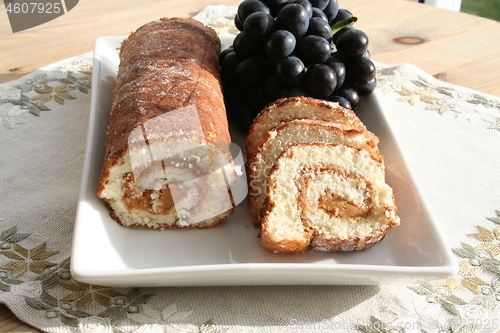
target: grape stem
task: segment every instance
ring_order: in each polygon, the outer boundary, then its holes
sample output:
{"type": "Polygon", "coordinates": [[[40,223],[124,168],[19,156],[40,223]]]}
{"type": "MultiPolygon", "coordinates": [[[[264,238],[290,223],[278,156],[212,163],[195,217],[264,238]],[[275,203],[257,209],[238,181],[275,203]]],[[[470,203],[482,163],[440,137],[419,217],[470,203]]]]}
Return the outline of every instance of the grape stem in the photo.
{"type": "Polygon", "coordinates": [[[354,23],[357,21],[357,17],[353,16],[346,19],[336,22],[332,27],[332,34],[334,34],[345,27],[354,23]]]}

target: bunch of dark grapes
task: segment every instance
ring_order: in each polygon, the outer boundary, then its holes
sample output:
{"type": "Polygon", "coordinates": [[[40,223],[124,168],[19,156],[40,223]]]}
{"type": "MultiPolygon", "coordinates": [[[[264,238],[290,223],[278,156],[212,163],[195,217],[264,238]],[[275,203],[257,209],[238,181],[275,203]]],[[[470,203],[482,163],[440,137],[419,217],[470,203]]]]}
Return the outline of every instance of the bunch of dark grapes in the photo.
{"type": "Polygon", "coordinates": [[[307,96],[337,102],[344,107],[355,110],[361,96],[371,93],[376,87],[375,67],[370,58],[367,35],[353,26],[356,19],[350,11],[340,8],[337,0],[244,0],[238,7],[235,23],[240,32],[235,38],[233,44],[222,52],[219,58],[226,105],[229,116],[241,124],[244,129],[248,129],[256,115],[268,104],[280,98],[299,96],[307,96]]]}

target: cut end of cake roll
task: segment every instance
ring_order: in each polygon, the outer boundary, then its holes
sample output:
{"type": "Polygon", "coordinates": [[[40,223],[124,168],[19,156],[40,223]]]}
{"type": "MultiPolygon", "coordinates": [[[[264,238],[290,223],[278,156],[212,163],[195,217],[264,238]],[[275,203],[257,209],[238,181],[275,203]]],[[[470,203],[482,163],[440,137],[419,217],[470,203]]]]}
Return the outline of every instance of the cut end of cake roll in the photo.
{"type": "Polygon", "coordinates": [[[290,146],[277,159],[267,181],[266,203],[261,222],[261,245],[267,249],[279,253],[298,253],[309,249],[321,251],[349,251],[362,250],[382,240],[389,229],[400,224],[392,190],[385,182],[384,170],[380,161],[374,159],[368,150],[345,145],[322,143],[303,143],[290,146]]]}
{"type": "Polygon", "coordinates": [[[143,226],[159,230],[166,228],[188,227],[205,228],[213,226],[228,217],[233,211],[235,200],[231,189],[236,177],[234,163],[221,147],[207,144],[190,149],[176,151],[173,147],[182,147],[186,144],[181,140],[173,140],[148,144],[145,139],[142,150],[134,144],[134,149],[130,149],[119,163],[109,168],[99,195],[112,211],[112,217],[124,226],[135,227],[143,226]],[[149,161],[141,161],[138,157],[145,158],[137,151],[147,151],[149,161]],[[162,152],[156,156],[153,151],[162,152]]]}

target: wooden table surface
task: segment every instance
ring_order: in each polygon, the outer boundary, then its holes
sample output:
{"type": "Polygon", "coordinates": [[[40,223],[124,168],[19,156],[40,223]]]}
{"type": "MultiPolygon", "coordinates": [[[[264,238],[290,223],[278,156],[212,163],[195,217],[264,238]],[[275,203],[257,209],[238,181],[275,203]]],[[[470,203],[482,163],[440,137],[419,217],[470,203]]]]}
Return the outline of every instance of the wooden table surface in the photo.
{"type": "MultiPolygon", "coordinates": [[[[375,61],[387,64],[411,63],[442,80],[500,97],[500,22],[441,9],[431,6],[405,0],[339,0],[340,7],[351,10],[358,18],[356,27],[366,32],[370,39],[369,49],[375,61]]],[[[99,36],[124,35],[145,23],[163,16],[190,16],[211,4],[239,5],[239,0],[81,0],[76,7],[61,17],[40,26],[16,33],[12,33],[4,6],[0,4],[0,83],[10,81],[41,67],[69,57],[92,51],[95,38],[99,36]]],[[[0,332],[38,332],[16,319],[5,306],[0,305],[0,332]]]]}
{"type": "MultiPolygon", "coordinates": [[[[405,62],[411,63],[444,81],[475,89],[482,92],[500,96],[500,85],[497,79],[500,75],[500,22],[467,14],[454,12],[405,0],[339,0],[340,7],[350,9],[359,19],[355,26],[366,32],[370,38],[369,49],[375,61],[390,64],[405,62]]],[[[241,0],[81,0],[76,7],[61,17],[40,26],[16,33],[12,33],[4,7],[0,4],[0,83],[9,81],[40,67],[69,57],[91,51],[96,37],[108,35],[126,35],[130,31],[147,22],[163,16],[186,16],[196,13],[207,5],[214,4],[238,5],[241,0]]]]}

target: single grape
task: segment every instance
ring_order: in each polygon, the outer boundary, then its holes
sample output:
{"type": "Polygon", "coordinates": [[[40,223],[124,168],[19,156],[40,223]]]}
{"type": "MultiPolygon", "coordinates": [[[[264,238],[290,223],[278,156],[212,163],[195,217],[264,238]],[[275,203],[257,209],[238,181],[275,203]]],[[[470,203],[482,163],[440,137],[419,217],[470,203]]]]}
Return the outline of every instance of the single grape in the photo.
{"type": "Polygon", "coordinates": [[[287,57],[294,51],[296,44],[296,39],[294,35],[290,32],[286,30],[277,30],[269,35],[266,41],[265,45],[265,49],[268,55],[271,59],[276,60],[287,57]]]}
{"type": "Polygon", "coordinates": [[[330,57],[332,49],[330,44],[325,38],[318,36],[314,35],[310,35],[302,38],[297,42],[296,52],[298,57],[307,65],[323,63],[330,57]]]}
{"type": "Polygon", "coordinates": [[[375,66],[371,60],[367,58],[361,57],[354,61],[348,62],[346,64],[347,75],[347,79],[351,85],[363,85],[371,81],[375,78],[376,70],[375,66]]]}
{"type": "Polygon", "coordinates": [[[252,39],[262,40],[268,36],[271,32],[275,31],[275,23],[274,19],[270,14],[263,12],[256,12],[249,15],[245,21],[244,26],[244,30],[252,39]]]}
{"type": "Polygon", "coordinates": [[[341,106],[348,109],[352,109],[352,107],[350,103],[346,98],[339,96],[334,95],[335,93],[334,91],[333,95],[330,96],[326,99],[329,101],[336,102],[341,106]]]}
{"type": "Polygon", "coordinates": [[[235,71],[235,76],[238,83],[244,87],[254,87],[261,83],[266,75],[267,69],[264,62],[262,58],[258,57],[251,57],[244,59],[236,66],[235,71]]]}
{"type": "Polygon", "coordinates": [[[296,38],[302,37],[306,32],[308,28],[309,24],[309,15],[306,9],[301,5],[296,3],[292,3],[287,5],[280,10],[276,17],[276,21],[278,29],[282,29],[290,31],[296,38]]]}
{"type": "Polygon", "coordinates": [[[330,1],[328,0],[309,0],[312,6],[316,8],[318,8],[323,11],[328,5],[330,1]]]}
{"type": "MultiPolygon", "coordinates": [[[[346,9],[341,8],[339,9],[338,9],[336,15],[333,17],[329,16],[330,20],[331,21],[329,21],[332,26],[336,23],[343,20],[353,17],[353,13],[346,9]]],[[[337,7],[338,8],[338,4],[337,7]]]]}
{"type": "Polygon", "coordinates": [[[336,91],[335,90],[335,95],[342,97],[348,100],[351,105],[353,111],[354,110],[358,107],[360,97],[358,93],[354,88],[346,87],[347,88],[342,88],[336,91]]]}
{"type": "Polygon", "coordinates": [[[337,81],[335,71],[330,67],[324,64],[316,64],[309,67],[304,77],[304,83],[303,81],[304,88],[309,95],[310,96],[316,98],[325,98],[332,94],[337,84],[337,81]]]}
{"type": "Polygon", "coordinates": [[[335,88],[335,90],[339,89],[344,83],[346,78],[346,69],[345,65],[339,58],[334,55],[331,55],[325,62],[325,64],[329,66],[335,71],[337,78],[337,84],[335,88]]]}
{"type": "Polygon", "coordinates": [[[306,68],[301,60],[297,57],[293,56],[290,56],[285,58],[278,61],[276,68],[276,75],[280,82],[287,86],[296,86],[300,84],[305,73],[306,68]]]}
{"type": "Polygon", "coordinates": [[[245,58],[261,54],[264,52],[264,48],[261,42],[257,41],[250,37],[250,35],[244,31],[242,31],[234,38],[233,45],[235,51],[241,58],[245,58]]]}
{"type": "Polygon", "coordinates": [[[338,15],[339,11],[339,5],[337,0],[330,0],[327,5],[323,10],[328,19],[329,22],[332,23],[338,15]]]}
{"type": "Polygon", "coordinates": [[[365,96],[369,94],[375,90],[377,82],[376,78],[375,76],[372,80],[364,84],[360,85],[353,85],[352,87],[357,91],[360,96],[365,96]]]}
{"type": "Polygon", "coordinates": [[[322,10],[318,8],[314,7],[313,6],[312,13],[312,18],[318,17],[322,19],[327,22],[328,22],[328,18],[322,10]]]}
{"type": "Polygon", "coordinates": [[[335,32],[332,37],[332,42],[335,44],[337,44],[339,38],[342,34],[351,29],[355,29],[356,28],[352,25],[348,25],[335,32]]]}
{"type": "Polygon", "coordinates": [[[359,57],[363,55],[366,51],[368,47],[368,38],[366,34],[362,31],[357,29],[348,29],[347,31],[340,35],[336,44],[338,51],[348,59],[354,59],[359,57]]]}
{"type": "Polygon", "coordinates": [[[309,18],[311,18],[313,13],[312,10],[313,8],[309,0],[291,0],[290,3],[295,3],[303,6],[306,10],[309,18]]]}
{"type": "Polygon", "coordinates": [[[313,17],[310,21],[308,31],[307,29],[306,35],[316,35],[324,38],[327,40],[331,40],[332,36],[331,28],[327,21],[319,17],[313,17]]]}
{"type": "Polygon", "coordinates": [[[258,0],[243,0],[239,5],[237,9],[237,15],[241,24],[244,26],[245,21],[248,16],[253,13],[258,12],[264,12],[270,14],[270,10],[267,5],[266,5],[262,2],[258,0]]]}

